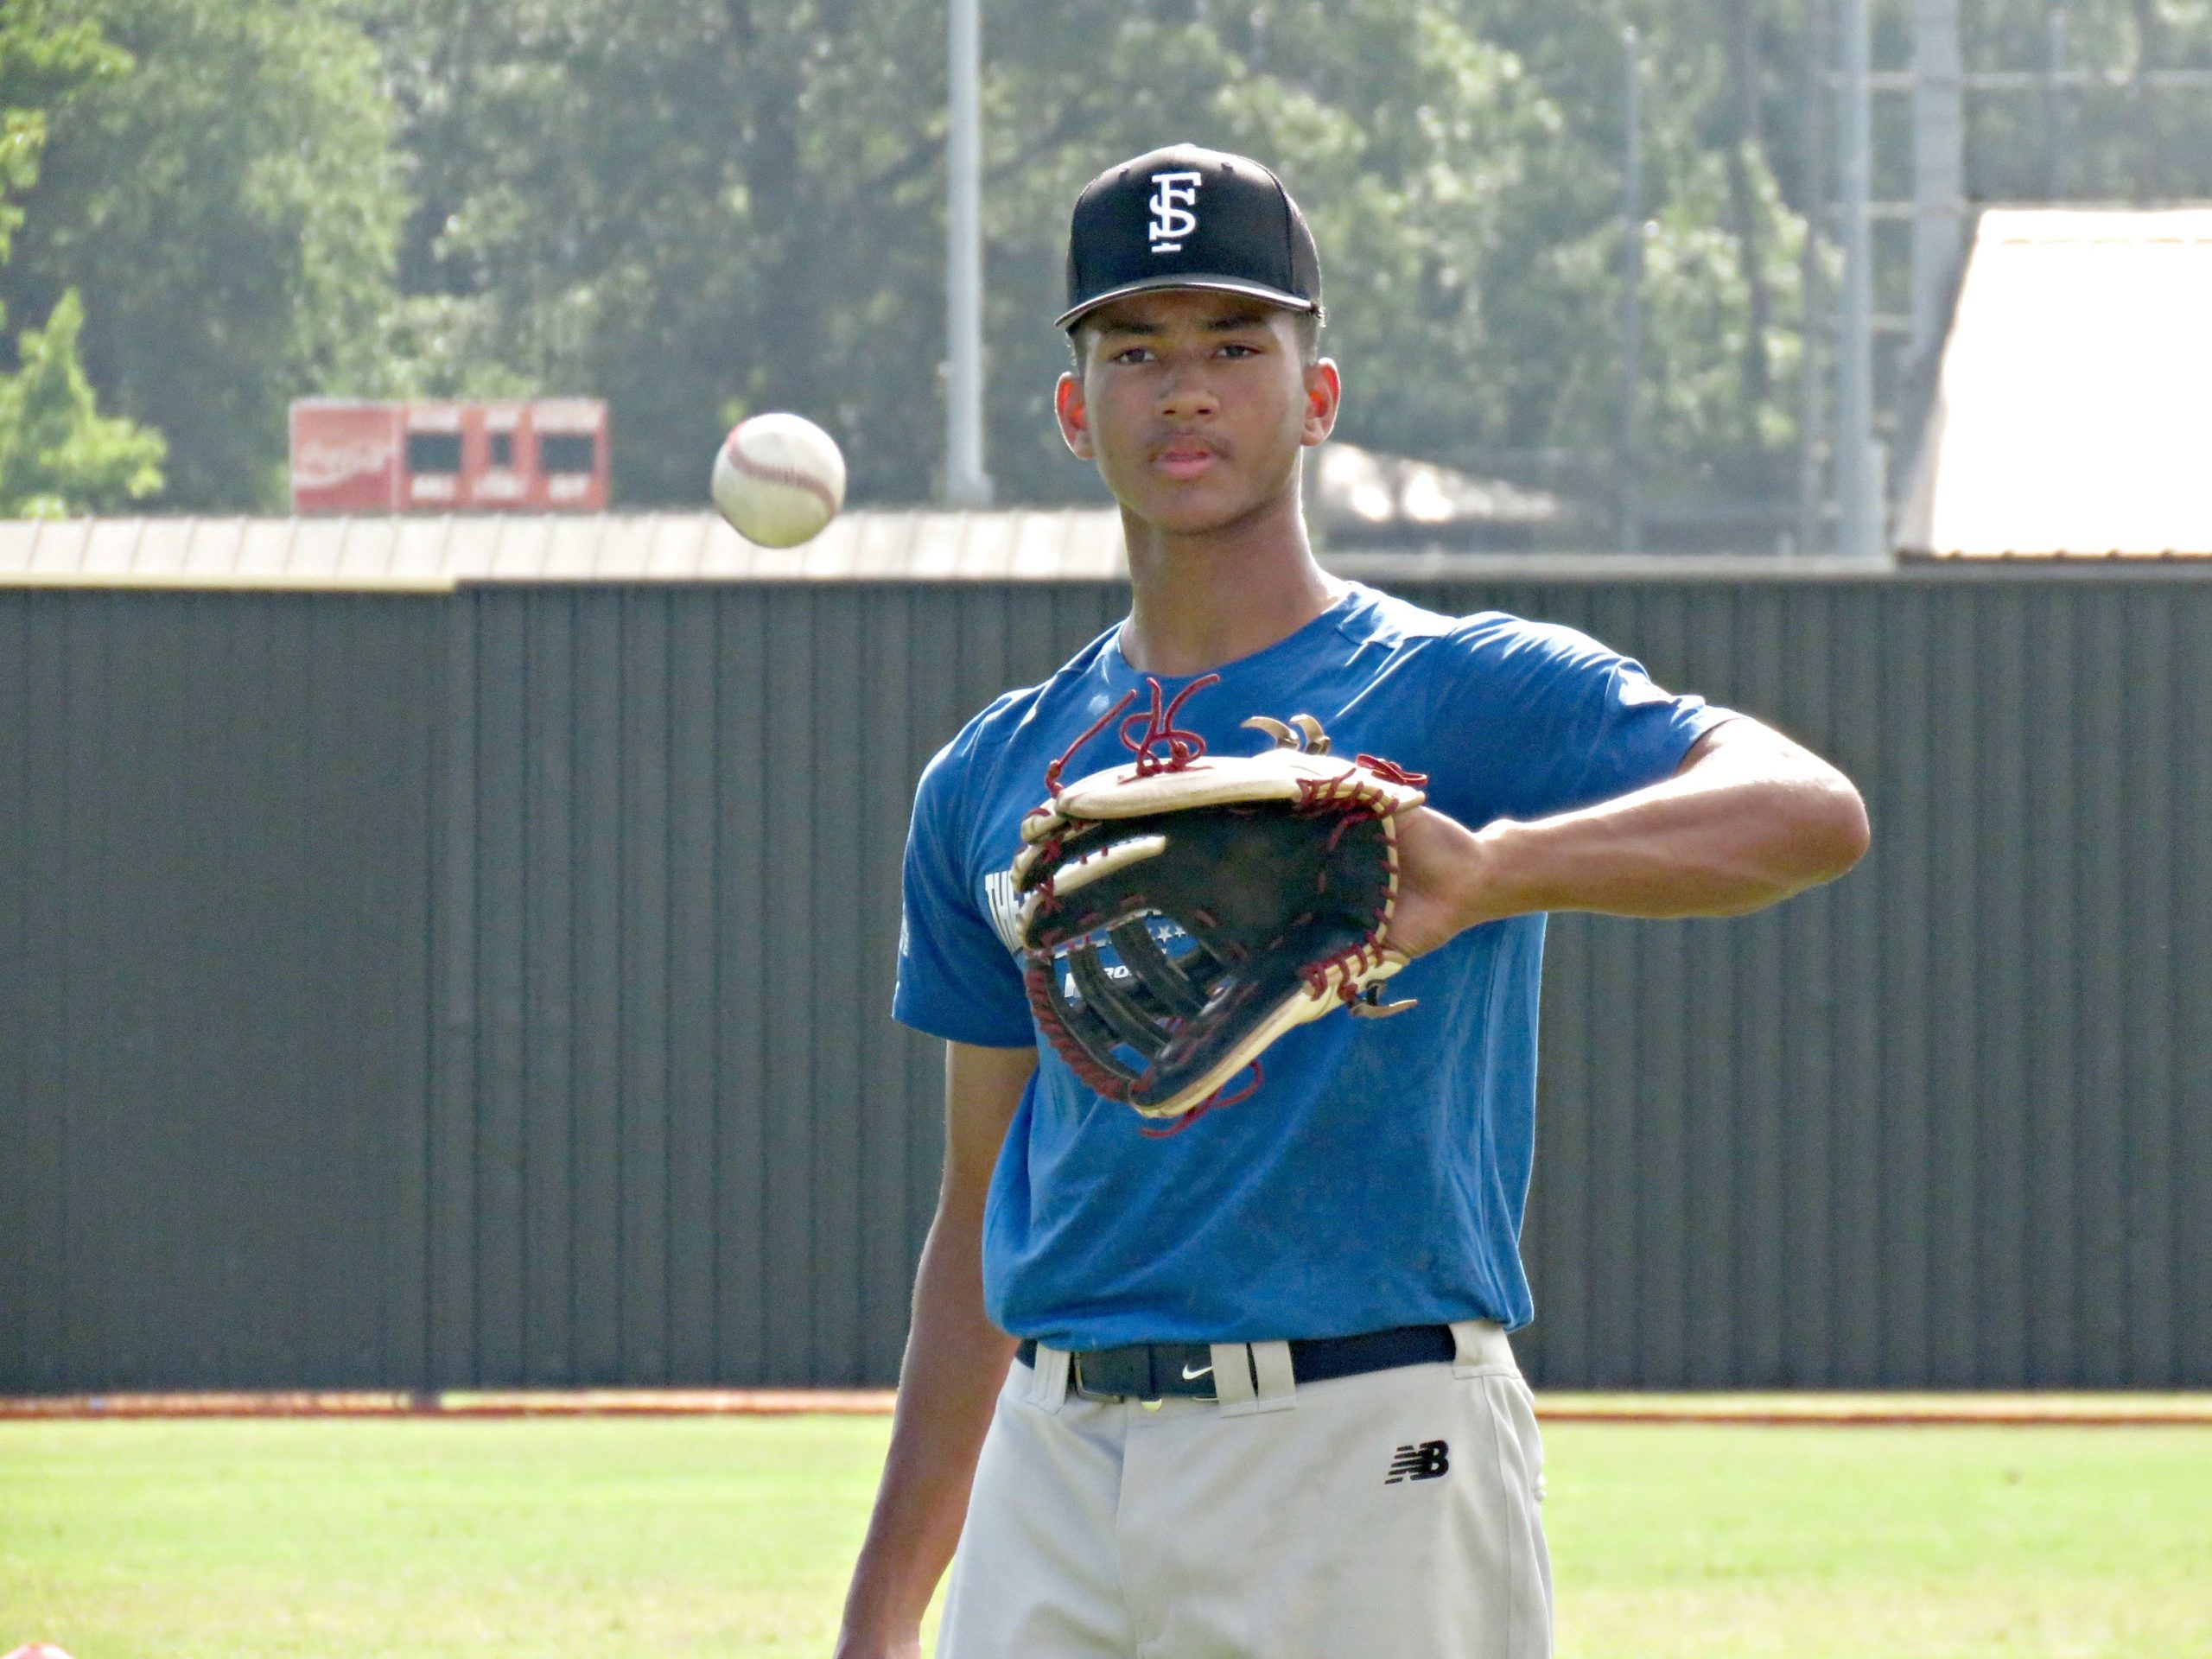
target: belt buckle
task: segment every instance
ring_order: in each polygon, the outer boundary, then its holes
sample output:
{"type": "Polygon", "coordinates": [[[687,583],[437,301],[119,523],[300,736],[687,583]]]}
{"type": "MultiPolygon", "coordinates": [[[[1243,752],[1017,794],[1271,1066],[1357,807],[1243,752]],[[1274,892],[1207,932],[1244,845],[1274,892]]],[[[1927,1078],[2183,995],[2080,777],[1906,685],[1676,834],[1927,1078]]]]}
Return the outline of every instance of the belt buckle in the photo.
{"type": "MultiPolygon", "coordinates": [[[[1103,1402],[1134,1398],[1147,1410],[1159,1411],[1166,1391],[1156,1392],[1155,1368],[1164,1362],[1179,1368],[1184,1382],[1193,1382],[1212,1370],[1208,1350],[1208,1362],[1200,1372],[1192,1373],[1186,1355],[1187,1344],[1133,1344],[1117,1349],[1071,1353],[1071,1388],[1081,1398],[1103,1402]],[[1106,1374],[1095,1377],[1087,1375],[1086,1358],[1098,1362],[1098,1370],[1106,1374]]],[[[1210,1383],[1206,1392],[1184,1389],[1172,1390],[1181,1396],[1201,1400],[1218,1400],[1217,1388],[1210,1383]]]]}
{"type": "MultiPolygon", "coordinates": [[[[1102,1359],[1105,1352],[1118,1351],[1126,1356],[1128,1350],[1116,1351],[1098,1351],[1090,1355],[1078,1351],[1070,1355],[1071,1382],[1074,1392],[1081,1398],[1103,1402],[1141,1396],[1141,1390],[1123,1386],[1114,1386],[1103,1377],[1096,1382],[1086,1374],[1085,1358],[1102,1359]]],[[[1118,1383],[1134,1379],[1115,1378],[1112,1382],[1118,1383]]],[[[1149,1382],[1148,1369],[1145,1382],[1149,1382]]]]}

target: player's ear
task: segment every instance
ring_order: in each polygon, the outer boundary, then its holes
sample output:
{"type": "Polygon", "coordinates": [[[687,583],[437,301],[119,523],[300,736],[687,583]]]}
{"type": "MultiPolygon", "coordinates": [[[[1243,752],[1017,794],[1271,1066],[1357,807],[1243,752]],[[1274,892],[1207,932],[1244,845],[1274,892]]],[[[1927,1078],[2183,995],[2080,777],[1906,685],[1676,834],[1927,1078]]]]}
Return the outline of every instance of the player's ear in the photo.
{"type": "Polygon", "coordinates": [[[1072,372],[1063,372],[1055,389],[1055,408],[1064,441],[1072,454],[1084,461],[1096,459],[1087,418],[1087,408],[1082,380],[1072,372]]]}
{"type": "Polygon", "coordinates": [[[1305,447],[1315,447],[1325,442],[1333,429],[1341,400],[1341,381],[1338,369],[1332,359],[1323,358],[1302,371],[1307,406],[1300,441],[1305,447]]]}

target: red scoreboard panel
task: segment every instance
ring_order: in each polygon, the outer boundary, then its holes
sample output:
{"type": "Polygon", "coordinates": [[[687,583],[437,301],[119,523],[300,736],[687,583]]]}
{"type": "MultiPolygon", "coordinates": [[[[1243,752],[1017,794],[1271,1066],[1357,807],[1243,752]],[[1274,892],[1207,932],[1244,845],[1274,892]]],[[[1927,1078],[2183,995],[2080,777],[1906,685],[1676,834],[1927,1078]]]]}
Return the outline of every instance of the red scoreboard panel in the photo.
{"type": "Polygon", "coordinates": [[[598,398],[550,398],[510,402],[381,402],[311,398],[293,403],[290,411],[290,454],[293,507],[296,513],[383,514],[408,512],[604,511],[608,499],[608,429],[607,406],[598,398]]]}

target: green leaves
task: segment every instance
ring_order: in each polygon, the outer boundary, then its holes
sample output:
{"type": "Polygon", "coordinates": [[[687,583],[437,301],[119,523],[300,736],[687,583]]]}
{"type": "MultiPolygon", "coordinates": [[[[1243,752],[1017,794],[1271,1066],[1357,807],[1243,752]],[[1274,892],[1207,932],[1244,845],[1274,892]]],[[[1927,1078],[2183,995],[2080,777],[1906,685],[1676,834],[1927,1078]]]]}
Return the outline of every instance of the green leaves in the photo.
{"type": "Polygon", "coordinates": [[[103,40],[96,26],[87,21],[57,22],[43,0],[13,0],[0,14],[0,264],[8,259],[14,230],[22,222],[23,211],[15,199],[35,185],[47,137],[48,108],[83,86],[120,74],[129,67],[129,57],[103,40]]]}
{"type": "MultiPolygon", "coordinates": [[[[599,394],[613,404],[615,488],[624,504],[697,505],[727,410],[800,410],[845,445],[858,501],[929,497],[943,446],[945,14],[933,0],[8,0],[0,11],[0,296],[20,319],[54,315],[67,289],[83,296],[80,367],[114,409],[170,434],[163,507],[232,510],[282,504],[285,404],[301,394],[599,394]]],[[[1066,457],[1049,415],[1066,213],[1079,187],[1112,160],[1182,138],[1245,150],[1274,164],[1305,205],[1321,246],[1350,441],[1606,500],[1621,431],[1623,11],[1616,0],[1069,0],[1047,7],[992,0],[984,19],[988,462],[1007,501],[1103,499],[1090,470],[1066,457]]],[[[1800,256],[1821,213],[1806,197],[1808,158],[1830,143],[1808,113],[1805,8],[1789,0],[1684,0],[1630,10],[1643,29],[1645,185],[1642,469],[1648,496],[1715,504],[1787,500],[1794,486],[1804,320],[1800,256]]],[[[1974,95],[1969,194],[2212,194],[2212,99],[2169,90],[2089,87],[2053,101],[2009,92],[1974,95]]],[[[2212,48],[2212,10],[2088,0],[2067,7],[2077,62],[2119,67],[2197,61],[2212,48]]],[[[1970,15],[1970,67],[2034,68],[2047,48],[2040,10],[1970,15]]],[[[1895,99],[1883,105],[1878,192],[1904,194],[1909,149],[1895,99]]],[[[1896,310],[1901,242],[1890,238],[1882,309],[1896,310]]],[[[1883,35],[1884,63],[1903,59],[1902,32],[1883,35]]]]}
{"type": "Polygon", "coordinates": [[[125,419],[101,417],[77,352],[84,311],[74,289],[66,291],[43,328],[26,331],[18,341],[20,370],[0,377],[0,516],[51,517],[119,509],[160,489],[166,444],[161,435],[125,419]]]}
{"type": "Polygon", "coordinates": [[[84,365],[116,405],[172,435],[166,506],[205,509],[281,505],[286,405],[294,396],[373,384],[378,322],[391,303],[392,264],[403,201],[378,53],[348,0],[54,0],[53,16],[73,29],[92,28],[130,54],[134,68],[83,86],[49,111],[42,175],[0,289],[17,315],[43,315],[72,287],[84,296],[84,365]]]}
{"type": "MultiPolygon", "coordinates": [[[[57,516],[117,505],[159,490],[165,445],[161,435],[123,418],[102,418],[78,353],[84,313],[74,289],[63,292],[43,327],[20,336],[16,372],[0,374],[0,516],[57,516]]],[[[128,55],[108,44],[90,21],[57,22],[40,0],[19,0],[0,16],[0,264],[4,264],[25,213],[14,199],[36,183],[48,130],[48,110],[86,86],[121,76],[130,67],[128,55]]]]}

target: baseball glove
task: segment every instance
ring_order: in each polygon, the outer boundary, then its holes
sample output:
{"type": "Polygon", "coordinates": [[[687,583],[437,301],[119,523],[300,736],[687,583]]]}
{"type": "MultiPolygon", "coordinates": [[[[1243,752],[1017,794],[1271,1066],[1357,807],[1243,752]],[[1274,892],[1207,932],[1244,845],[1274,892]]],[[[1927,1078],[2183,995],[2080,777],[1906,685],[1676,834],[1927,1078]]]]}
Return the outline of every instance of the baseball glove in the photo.
{"type": "Polygon", "coordinates": [[[1204,740],[1173,725],[1183,701],[1218,677],[1195,681],[1163,709],[1156,680],[1149,711],[1122,717],[1118,734],[1136,760],[1063,785],[1058,775],[1077,750],[1122,715],[1136,694],[1130,693],[1046,770],[1047,800],[1027,816],[1012,873],[1018,893],[1027,995],[1047,1040],[1086,1084],[1149,1118],[1192,1120],[1201,1110],[1244,1099],[1261,1085],[1260,1052],[1287,1029],[1341,1007],[1379,1015],[1413,1005],[1380,1002],[1380,983],[1404,964],[1386,944],[1398,882],[1394,815],[1422,803],[1425,778],[1368,755],[1333,757],[1319,722],[1300,715],[1289,724],[1259,716],[1243,723],[1273,736],[1274,746],[1259,755],[1205,758],[1204,740]],[[1249,1069],[1251,1081],[1231,1094],[1224,1091],[1249,1069]]]}

